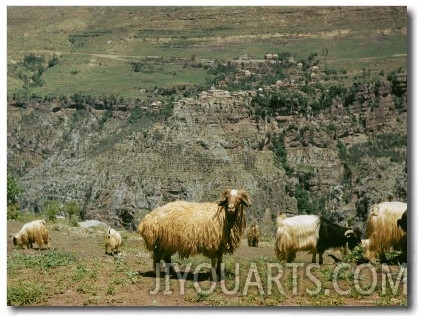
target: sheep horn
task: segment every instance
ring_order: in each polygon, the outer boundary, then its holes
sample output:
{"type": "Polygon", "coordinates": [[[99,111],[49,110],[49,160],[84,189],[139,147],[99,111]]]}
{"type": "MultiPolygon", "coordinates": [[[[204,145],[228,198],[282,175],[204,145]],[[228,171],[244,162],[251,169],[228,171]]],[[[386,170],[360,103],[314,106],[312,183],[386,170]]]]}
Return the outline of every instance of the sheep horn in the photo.
{"type": "Polygon", "coordinates": [[[355,233],[353,229],[349,229],[345,231],[344,236],[347,237],[350,235],[354,235],[355,233]]]}

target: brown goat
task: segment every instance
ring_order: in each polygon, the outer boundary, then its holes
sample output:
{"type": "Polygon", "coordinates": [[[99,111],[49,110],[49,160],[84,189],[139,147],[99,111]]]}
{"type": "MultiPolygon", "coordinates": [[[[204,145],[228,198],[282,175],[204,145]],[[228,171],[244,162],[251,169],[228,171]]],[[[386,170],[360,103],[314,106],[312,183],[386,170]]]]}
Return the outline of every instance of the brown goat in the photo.
{"type": "Polygon", "coordinates": [[[252,223],[248,230],[247,235],[248,242],[248,246],[253,247],[258,247],[258,245],[260,237],[260,232],[259,227],[257,223],[254,223],[253,225],[252,223]]]}

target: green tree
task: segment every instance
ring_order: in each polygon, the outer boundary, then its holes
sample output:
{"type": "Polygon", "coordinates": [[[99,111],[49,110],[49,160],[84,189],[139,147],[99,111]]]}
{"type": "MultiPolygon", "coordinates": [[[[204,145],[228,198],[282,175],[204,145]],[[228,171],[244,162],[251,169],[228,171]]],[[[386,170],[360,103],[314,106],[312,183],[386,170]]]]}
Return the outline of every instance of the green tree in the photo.
{"type": "Polygon", "coordinates": [[[7,175],[7,205],[9,205],[17,202],[19,198],[22,194],[24,191],[22,187],[17,183],[15,178],[11,175],[7,175]]]}
{"type": "Polygon", "coordinates": [[[44,201],[44,213],[46,217],[48,220],[49,221],[55,222],[56,220],[56,218],[60,211],[60,202],[57,200],[49,200],[49,199],[44,201]]]}
{"type": "Polygon", "coordinates": [[[7,219],[9,219],[16,220],[20,218],[20,207],[18,203],[18,200],[24,191],[22,187],[17,183],[15,178],[11,175],[7,175],[7,219]]]}
{"type": "Polygon", "coordinates": [[[80,211],[78,204],[74,201],[70,201],[63,207],[63,211],[67,214],[68,214],[69,221],[71,225],[76,226],[78,225],[78,215],[80,211]]]}

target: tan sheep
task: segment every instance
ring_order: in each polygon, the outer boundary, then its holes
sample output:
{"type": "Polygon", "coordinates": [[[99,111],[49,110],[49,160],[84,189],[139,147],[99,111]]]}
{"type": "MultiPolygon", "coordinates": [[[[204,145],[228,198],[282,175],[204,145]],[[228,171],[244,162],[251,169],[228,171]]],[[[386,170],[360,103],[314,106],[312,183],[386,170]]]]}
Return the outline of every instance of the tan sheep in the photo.
{"type": "Polygon", "coordinates": [[[253,247],[258,247],[258,245],[260,237],[260,232],[259,227],[257,223],[253,223],[249,228],[247,233],[248,245],[248,246],[253,247]]]}
{"type": "Polygon", "coordinates": [[[50,249],[49,236],[44,220],[34,220],[34,221],[24,224],[21,229],[13,238],[13,242],[15,246],[27,247],[28,248],[33,248],[33,243],[36,243],[41,251],[43,244],[48,249],[50,249]]]}
{"type": "Polygon", "coordinates": [[[108,249],[110,249],[110,253],[111,255],[119,253],[122,245],[122,238],[119,232],[118,233],[115,229],[109,228],[106,235],[105,236],[105,254],[109,254],[108,249]]]}
{"type": "Polygon", "coordinates": [[[215,203],[206,202],[200,203],[177,201],[169,203],[157,208],[145,216],[139,224],[138,231],[143,238],[147,249],[153,252],[154,271],[156,272],[162,258],[166,264],[171,264],[171,255],[177,253],[182,257],[187,257],[201,253],[211,259],[212,267],[216,269],[217,279],[221,280],[221,264],[224,253],[232,253],[240,244],[241,238],[246,227],[245,207],[250,206],[250,198],[245,190],[227,189],[223,193],[220,199],[215,203]]]}
{"type": "Polygon", "coordinates": [[[397,221],[400,219],[407,208],[407,203],[395,201],[393,202],[383,202],[372,206],[370,210],[366,228],[365,237],[369,241],[366,245],[366,257],[371,261],[375,261],[377,256],[384,256],[385,252],[389,251],[392,249],[398,251],[405,251],[407,241],[406,232],[396,225],[397,221]]]}

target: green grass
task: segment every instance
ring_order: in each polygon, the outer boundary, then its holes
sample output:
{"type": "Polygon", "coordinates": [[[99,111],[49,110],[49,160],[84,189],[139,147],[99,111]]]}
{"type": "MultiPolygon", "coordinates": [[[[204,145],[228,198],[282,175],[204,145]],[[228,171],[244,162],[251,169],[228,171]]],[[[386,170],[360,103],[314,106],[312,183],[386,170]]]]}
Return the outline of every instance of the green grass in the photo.
{"type": "Polygon", "coordinates": [[[20,282],[19,284],[14,286],[8,287],[7,292],[7,306],[17,306],[30,305],[41,302],[45,296],[46,292],[45,288],[39,285],[32,282],[20,282]]]}
{"type": "MultiPolygon", "coordinates": [[[[142,97],[141,89],[153,91],[154,87],[168,86],[189,85],[202,85],[206,82],[207,71],[202,68],[183,68],[183,63],[172,63],[161,65],[152,65],[152,72],[134,72],[129,62],[84,55],[71,55],[65,54],[60,60],[60,64],[46,70],[42,76],[45,83],[42,87],[35,87],[32,91],[39,95],[71,95],[75,93],[82,93],[96,96],[107,95],[118,95],[132,97],[142,97]]],[[[10,83],[9,90],[12,93],[22,90],[22,81],[16,80],[10,83]]]]}
{"type": "MultiPolygon", "coordinates": [[[[192,57],[219,60],[236,59],[245,54],[254,59],[262,59],[266,53],[288,52],[300,59],[317,52],[321,67],[327,66],[355,74],[364,69],[370,68],[372,72],[387,71],[400,67],[407,68],[407,15],[404,7],[179,7],[78,7],[74,8],[58,7],[18,8],[11,6],[8,10],[8,62],[20,61],[31,52],[37,55],[44,55],[46,60],[55,52],[62,52],[59,64],[45,71],[42,77],[45,83],[42,87],[32,87],[30,92],[40,95],[68,95],[79,92],[95,95],[117,94],[128,97],[141,97],[143,89],[152,89],[156,86],[203,85],[208,75],[204,69],[183,68],[185,60],[192,57]],[[129,62],[146,60],[147,56],[161,56],[165,63],[161,65],[152,64],[153,72],[134,73],[129,62]],[[329,51],[325,59],[321,54],[325,48],[329,51]]],[[[12,76],[8,76],[8,94],[22,90],[23,82],[12,76]]]]}
{"type": "Polygon", "coordinates": [[[36,256],[32,255],[27,255],[18,253],[14,253],[12,256],[8,257],[8,271],[17,270],[27,268],[39,268],[43,269],[52,268],[68,265],[76,260],[72,254],[63,252],[55,250],[52,250],[36,256]]]}

